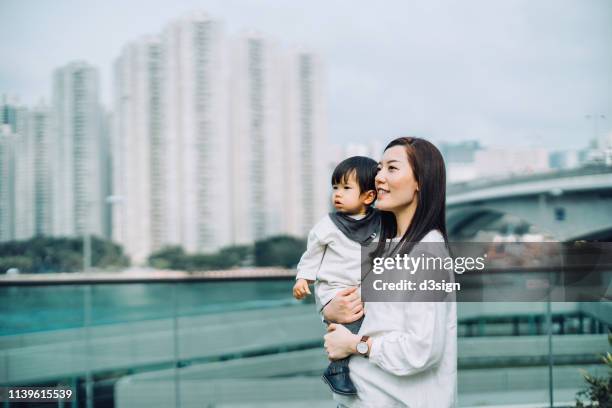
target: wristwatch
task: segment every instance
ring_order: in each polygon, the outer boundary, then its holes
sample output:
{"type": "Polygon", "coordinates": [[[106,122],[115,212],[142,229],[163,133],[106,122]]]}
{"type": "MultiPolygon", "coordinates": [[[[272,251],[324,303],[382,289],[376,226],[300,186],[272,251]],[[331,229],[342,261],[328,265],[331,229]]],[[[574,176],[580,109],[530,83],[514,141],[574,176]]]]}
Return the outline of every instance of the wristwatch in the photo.
{"type": "Polygon", "coordinates": [[[369,347],[367,342],[369,338],[369,336],[362,336],[359,343],[357,344],[356,349],[359,354],[366,357],[369,351],[369,347]]]}

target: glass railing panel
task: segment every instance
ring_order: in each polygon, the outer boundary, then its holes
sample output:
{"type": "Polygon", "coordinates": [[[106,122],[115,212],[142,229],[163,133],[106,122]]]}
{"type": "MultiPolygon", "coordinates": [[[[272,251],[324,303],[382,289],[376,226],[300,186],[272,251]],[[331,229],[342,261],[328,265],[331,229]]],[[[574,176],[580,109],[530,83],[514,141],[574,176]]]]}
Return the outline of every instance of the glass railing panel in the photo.
{"type": "Polygon", "coordinates": [[[553,366],[551,373],[554,386],[552,391],[554,402],[559,403],[570,403],[575,404],[576,396],[579,391],[587,390],[588,386],[583,373],[604,378],[609,377],[609,369],[602,363],[602,356],[612,348],[608,336],[608,329],[612,315],[612,304],[608,302],[558,302],[552,304],[553,335],[551,343],[551,359],[553,366]]]}

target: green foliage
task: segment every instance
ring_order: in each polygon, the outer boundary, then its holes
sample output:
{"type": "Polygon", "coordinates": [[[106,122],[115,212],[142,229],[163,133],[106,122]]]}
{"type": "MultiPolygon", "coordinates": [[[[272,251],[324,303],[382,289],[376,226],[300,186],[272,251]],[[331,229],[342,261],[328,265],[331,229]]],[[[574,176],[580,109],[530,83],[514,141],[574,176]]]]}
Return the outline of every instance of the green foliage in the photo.
{"type": "Polygon", "coordinates": [[[238,246],[232,246],[226,247],[221,249],[218,254],[223,260],[223,265],[230,265],[223,267],[228,267],[238,265],[244,265],[252,262],[252,247],[248,245],[240,245],[238,246]]]}
{"type": "Polygon", "coordinates": [[[231,246],[223,248],[218,252],[213,254],[187,254],[181,247],[175,246],[170,247],[166,247],[152,254],[149,258],[149,265],[161,269],[168,269],[194,271],[227,269],[245,264],[247,260],[251,250],[249,246],[231,246]]]}
{"type": "MultiPolygon", "coordinates": [[[[39,236],[28,240],[7,242],[0,244],[0,273],[5,273],[8,268],[17,268],[23,273],[70,272],[81,271],[83,264],[83,239],[78,237],[72,238],[60,238],[39,236]]],[[[120,267],[129,266],[129,260],[123,253],[122,248],[116,244],[93,236],[92,241],[92,266],[98,268],[120,267]]]]}
{"type": "Polygon", "coordinates": [[[160,269],[174,269],[181,270],[185,269],[185,264],[184,260],[187,256],[186,254],[180,246],[170,246],[160,249],[159,251],[155,252],[149,256],[148,260],[150,266],[160,269]]]}
{"type": "Polygon", "coordinates": [[[306,248],[306,243],[304,240],[288,236],[276,236],[255,243],[255,264],[258,266],[281,266],[287,268],[291,268],[296,266],[302,254],[306,248]]]}
{"type": "Polygon", "coordinates": [[[149,256],[149,264],[155,268],[194,271],[218,270],[250,265],[263,266],[295,267],[307,245],[304,240],[286,236],[279,236],[256,242],[254,246],[245,245],[224,247],[214,254],[188,254],[181,247],[175,246],[162,248],[149,256]]]}
{"type": "MultiPolygon", "coordinates": [[[[254,246],[250,245],[228,246],[212,254],[188,254],[179,246],[166,247],[152,254],[149,258],[149,264],[155,268],[193,271],[200,270],[218,270],[250,265],[265,266],[295,267],[306,247],[305,240],[287,236],[277,236],[256,242],[254,246]]],[[[4,273],[11,268],[17,268],[23,273],[70,272],[81,271],[83,266],[83,241],[82,237],[68,238],[60,238],[39,236],[26,241],[12,241],[0,244],[0,273],[4,273]]],[[[122,267],[128,266],[129,262],[119,245],[96,237],[92,237],[92,267],[97,268],[122,267]]]]}
{"type": "MultiPolygon", "coordinates": [[[[587,389],[581,391],[577,393],[576,404],[577,408],[595,407],[608,408],[612,408],[612,353],[608,352],[602,358],[603,363],[608,367],[608,374],[607,379],[605,376],[599,377],[593,376],[584,370],[580,370],[587,384],[587,389]]],[[[612,332],[608,332],[608,341],[611,346],[612,344],[612,332]]]]}
{"type": "Polygon", "coordinates": [[[97,237],[92,237],[92,266],[102,268],[113,266],[124,267],[129,266],[129,259],[123,254],[123,250],[121,246],[111,241],[101,239],[97,237]]]}
{"type": "Polygon", "coordinates": [[[32,259],[25,256],[8,256],[4,257],[0,257],[0,270],[4,273],[9,269],[13,268],[17,268],[20,272],[31,270],[33,264],[32,259]]]}

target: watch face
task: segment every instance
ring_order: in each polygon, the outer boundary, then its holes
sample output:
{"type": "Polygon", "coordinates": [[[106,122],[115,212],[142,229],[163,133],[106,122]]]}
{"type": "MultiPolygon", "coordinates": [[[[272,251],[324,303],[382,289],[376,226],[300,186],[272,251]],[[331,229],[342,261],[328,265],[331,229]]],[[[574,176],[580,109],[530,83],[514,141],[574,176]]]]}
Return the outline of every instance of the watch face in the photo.
{"type": "Polygon", "coordinates": [[[368,346],[366,342],[361,342],[357,344],[357,351],[361,354],[366,354],[368,350],[368,346]]]}

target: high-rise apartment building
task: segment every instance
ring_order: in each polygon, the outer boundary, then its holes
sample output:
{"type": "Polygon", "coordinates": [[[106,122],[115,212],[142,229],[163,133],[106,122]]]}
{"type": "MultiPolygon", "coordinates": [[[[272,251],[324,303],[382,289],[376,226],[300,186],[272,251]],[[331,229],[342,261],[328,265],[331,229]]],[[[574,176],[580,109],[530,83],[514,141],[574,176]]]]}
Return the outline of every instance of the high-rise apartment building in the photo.
{"type": "Polygon", "coordinates": [[[122,200],[121,196],[112,196],[113,189],[112,186],[113,179],[112,158],[112,136],[113,132],[112,128],[113,114],[109,111],[101,107],[100,114],[100,149],[99,153],[100,157],[101,178],[100,176],[102,204],[102,223],[101,236],[106,239],[112,239],[112,214],[113,206],[121,204],[122,200]]]}
{"type": "Polygon", "coordinates": [[[15,239],[15,147],[17,136],[12,132],[10,124],[1,124],[0,127],[0,241],[9,241],[15,239]]]}
{"type": "Polygon", "coordinates": [[[30,238],[34,234],[33,203],[33,185],[34,181],[33,166],[33,151],[34,147],[32,139],[28,136],[28,112],[26,108],[18,103],[16,99],[4,96],[0,108],[0,208],[0,239],[4,241],[9,240],[17,240],[30,238]]]}
{"type": "Polygon", "coordinates": [[[102,213],[103,201],[101,184],[100,125],[99,84],[98,72],[96,68],[84,62],[74,62],[55,70],[53,80],[53,107],[57,131],[53,144],[53,160],[58,164],[53,166],[53,231],[55,235],[81,235],[87,233],[101,236],[103,220],[102,213]]]}
{"type": "Polygon", "coordinates": [[[325,103],[324,90],[324,79],[322,63],[316,54],[305,51],[289,52],[285,57],[285,72],[283,88],[283,127],[284,153],[282,157],[285,178],[283,191],[284,225],[283,229],[286,233],[297,236],[305,236],[312,227],[327,211],[330,191],[328,168],[325,103]]]}
{"type": "Polygon", "coordinates": [[[53,206],[52,185],[52,166],[58,164],[51,155],[54,138],[54,126],[52,111],[48,105],[40,102],[29,114],[28,134],[29,144],[29,165],[31,173],[31,191],[32,213],[27,215],[32,218],[33,235],[52,235],[52,210],[53,206]]]}
{"type": "Polygon", "coordinates": [[[230,56],[231,66],[230,96],[231,104],[229,119],[232,143],[230,160],[232,164],[231,182],[232,190],[232,242],[236,244],[250,243],[256,240],[283,232],[283,195],[284,191],[283,154],[283,90],[282,77],[283,73],[282,55],[276,45],[261,35],[254,33],[247,33],[232,40],[230,56]]]}
{"type": "Polygon", "coordinates": [[[0,125],[8,125],[11,132],[15,134],[24,134],[27,128],[27,109],[18,102],[17,98],[6,95],[3,95],[0,105],[0,125]]]}
{"type": "Polygon", "coordinates": [[[228,114],[228,67],[226,39],[222,25],[204,13],[193,13],[170,23],[163,32],[163,102],[166,170],[167,202],[166,210],[167,242],[181,245],[188,252],[212,252],[231,242],[231,213],[230,142],[228,114]]]}
{"type": "Polygon", "coordinates": [[[162,78],[162,47],[158,37],[150,36],[126,45],[115,64],[115,107],[113,133],[113,195],[119,199],[113,207],[113,239],[123,245],[126,252],[137,262],[143,262],[150,253],[160,248],[167,240],[166,230],[167,174],[164,134],[163,135],[162,78]]]}

